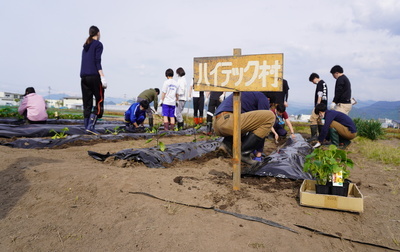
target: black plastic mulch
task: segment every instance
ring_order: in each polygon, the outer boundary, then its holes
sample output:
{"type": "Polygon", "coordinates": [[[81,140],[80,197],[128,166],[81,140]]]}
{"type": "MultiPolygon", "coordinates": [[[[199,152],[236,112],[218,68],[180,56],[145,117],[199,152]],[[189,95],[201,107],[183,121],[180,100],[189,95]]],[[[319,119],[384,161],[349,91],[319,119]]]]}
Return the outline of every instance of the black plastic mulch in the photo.
{"type": "MultiPolygon", "coordinates": [[[[18,125],[15,123],[0,124],[0,137],[7,138],[19,138],[13,141],[0,141],[0,145],[16,148],[33,149],[60,147],[70,145],[83,145],[90,142],[127,140],[132,139],[147,139],[155,137],[153,133],[132,132],[113,134],[109,132],[114,132],[120,128],[123,128],[124,124],[120,122],[111,122],[104,121],[96,125],[96,130],[100,132],[100,135],[87,135],[82,124],[82,120],[64,120],[62,124],[51,123],[45,124],[18,125]],[[56,139],[51,138],[54,134],[50,130],[61,132],[66,126],[68,129],[66,138],[56,139]]],[[[175,160],[190,160],[208,153],[215,151],[220,145],[222,138],[215,140],[202,141],[186,143],[180,143],[168,145],[166,151],[161,151],[157,148],[127,149],[111,154],[102,154],[90,151],[87,153],[96,160],[103,161],[109,157],[113,157],[117,159],[130,160],[137,162],[142,162],[147,166],[151,168],[163,168],[165,164],[171,163],[175,160]]],[[[312,152],[312,147],[303,138],[299,133],[295,140],[289,138],[285,144],[275,152],[268,156],[269,162],[261,163],[254,169],[242,169],[242,175],[257,176],[269,176],[294,179],[313,179],[310,175],[302,171],[305,156],[312,152]]],[[[180,131],[160,131],[160,134],[164,132],[168,135],[194,135],[195,129],[191,128],[180,131]]],[[[206,127],[202,127],[198,131],[204,131],[206,127]]]]}
{"type": "MultiPolygon", "coordinates": [[[[189,160],[203,155],[216,150],[220,146],[222,138],[212,141],[206,141],[186,143],[182,143],[167,145],[166,151],[161,151],[157,148],[127,149],[114,153],[102,154],[90,151],[87,153],[96,160],[103,161],[110,157],[114,157],[116,159],[129,160],[137,162],[143,162],[148,168],[164,168],[163,164],[172,163],[175,159],[180,160],[189,160]]],[[[298,134],[295,140],[289,139],[280,149],[268,156],[270,161],[257,166],[256,169],[244,169],[242,175],[259,176],[269,176],[294,179],[312,179],[311,175],[303,172],[304,157],[312,152],[312,147],[298,134]]]]}

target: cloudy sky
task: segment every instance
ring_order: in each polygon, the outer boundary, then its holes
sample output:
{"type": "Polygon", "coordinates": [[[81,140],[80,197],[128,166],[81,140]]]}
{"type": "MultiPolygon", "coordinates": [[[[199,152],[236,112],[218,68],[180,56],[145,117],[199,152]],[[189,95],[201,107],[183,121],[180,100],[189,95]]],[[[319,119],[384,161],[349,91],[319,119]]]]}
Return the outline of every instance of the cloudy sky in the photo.
{"type": "Polygon", "coordinates": [[[88,28],[93,24],[101,29],[101,40],[104,46],[102,64],[108,83],[106,97],[134,98],[143,90],[152,87],[161,87],[165,78],[164,73],[167,68],[184,67],[188,80],[193,76],[193,57],[231,56],[234,48],[242,48],[242,55],[253,54],[284,53],[284,78],[288,80],[290,88],[289,101],[312,103],[315,88],[308,80],[310,73],[317,72],[328,84],[331,101],[335,82],[329,72],[332,66],[340,64],[352,83],[353,96],[361,100],[400,100],[400,1],[396,0],[278,0],[209,0],[196,1],[186,0],[109,1],[103,0],[68,1],[40,0],[16,0],[0,2],[0,91],[23,93],[27,86],[34,86],[39,94],[48,95],[50,86],[50,94],[65,93],[72,96],[81,96],[79,75],[82,46],[88,35],[88,28]]]}

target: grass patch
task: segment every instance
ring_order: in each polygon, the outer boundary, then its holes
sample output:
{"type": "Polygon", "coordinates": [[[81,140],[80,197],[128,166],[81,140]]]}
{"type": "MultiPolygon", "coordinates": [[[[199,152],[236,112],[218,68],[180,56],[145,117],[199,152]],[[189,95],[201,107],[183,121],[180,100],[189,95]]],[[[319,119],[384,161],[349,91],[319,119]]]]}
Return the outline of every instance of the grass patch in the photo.
{"type": "Polygon", "coordinates": [[[361,154],[369,159],[381,162],[387,164],[400,165],[400,147],[391,146],[383,143],[374,141],[361,137],[357,137],[356,140],[358,149],[361,154]]]}
{"type": "Polygon", "coordinates": [[[386,138],[390,139],[397,138],[395,139],[400,139],[400,129],[386,128],[388,129],[384,129],[385,135],[386,138]]]}
{"type": "Polygon", "coordinates": [[[311,133],[310,128],[310,124],[306,122],[291,122],[294,129],[295,133],[305,134],[309,134],[311,133]]]}

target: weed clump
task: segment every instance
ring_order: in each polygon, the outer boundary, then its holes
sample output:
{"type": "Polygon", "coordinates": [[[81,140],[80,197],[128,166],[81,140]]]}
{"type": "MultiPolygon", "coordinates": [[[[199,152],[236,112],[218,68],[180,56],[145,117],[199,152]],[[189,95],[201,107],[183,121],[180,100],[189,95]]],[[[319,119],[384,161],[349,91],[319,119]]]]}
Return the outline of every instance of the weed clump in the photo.
{"type": "Polygon", "coordinates": [[[361,137],[364,137],[372,140],[376,140],[380,138],[384,135],[384,132],[381,126],[381,123],[377,120],[372,119],[370,120],[365,120],[358,118],[356,118],[353,120],[356,126],[357,130],[357,135],[361,137]]]}

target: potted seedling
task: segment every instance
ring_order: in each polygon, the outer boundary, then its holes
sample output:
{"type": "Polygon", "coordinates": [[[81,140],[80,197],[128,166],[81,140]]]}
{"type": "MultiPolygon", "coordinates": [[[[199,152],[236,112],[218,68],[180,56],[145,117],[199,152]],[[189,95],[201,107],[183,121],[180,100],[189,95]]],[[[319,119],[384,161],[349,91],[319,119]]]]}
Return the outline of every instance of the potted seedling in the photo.
{"type": "MultiPolygon", "coordinates": [[[[314,177],[316,181],[316,193],[331,194],[333,190],[336,196],[336,189],[341,189],[342,193],[347,195],[343,182],[348,178],[350,173],[349,168],[353,168],[353,161],[347,157],[348,152],[344,150],[339,149],[334,145],[330,145],[327,149],[321,148],[314,149],[313,152],[305,157],[305,161],[303,171],[310,173],[314,177]],[[331,182],[334,182],[335,187],[334,189],[331,182]]],[[[348,181],[347,183],[347,189],[348,187],[348,181]]]]}

